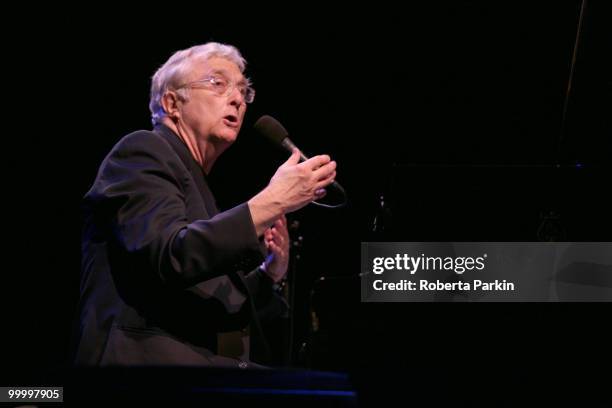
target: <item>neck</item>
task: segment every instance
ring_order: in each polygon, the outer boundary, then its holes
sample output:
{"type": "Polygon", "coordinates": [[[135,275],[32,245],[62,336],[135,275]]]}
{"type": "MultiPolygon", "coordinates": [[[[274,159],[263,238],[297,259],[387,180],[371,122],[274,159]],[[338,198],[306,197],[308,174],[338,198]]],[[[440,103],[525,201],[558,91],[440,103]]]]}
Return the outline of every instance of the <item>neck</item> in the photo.
{"type": "Polygon", "coordinates": [[[208,140],[199,138],[196,137],[194,133],[184,126],[183,126],[181,122],[174,122],[167,118],[163,118],[162,123],[169,128],[184,142],[195,161],[201,166],[206,174],[208,175],[218,157],[224,149],[220,149],[208,140]]]}

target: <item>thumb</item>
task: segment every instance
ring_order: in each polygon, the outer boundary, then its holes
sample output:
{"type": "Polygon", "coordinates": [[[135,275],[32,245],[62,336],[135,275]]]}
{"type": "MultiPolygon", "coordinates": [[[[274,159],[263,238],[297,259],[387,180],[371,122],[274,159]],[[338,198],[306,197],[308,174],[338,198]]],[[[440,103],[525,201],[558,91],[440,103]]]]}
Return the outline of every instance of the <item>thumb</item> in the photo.
{"type": "Polygon", "coordinates": [[[283,166],[288,165],[295,165],[299,163],[301,155],[299,149],[295,148],[297,149],[293,149],[291,156],[288,159],[283,165],[283,166]]]}

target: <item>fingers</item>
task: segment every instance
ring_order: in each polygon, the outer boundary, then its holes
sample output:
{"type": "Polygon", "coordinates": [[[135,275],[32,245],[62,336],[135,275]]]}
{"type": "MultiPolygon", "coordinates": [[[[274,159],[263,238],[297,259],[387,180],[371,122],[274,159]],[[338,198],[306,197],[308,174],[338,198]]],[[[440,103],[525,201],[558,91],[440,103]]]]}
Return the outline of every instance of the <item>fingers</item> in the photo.
{"type": "Polygon", "coordinates": [[[286,228],[287,226],[287,221],[285,216],[284,214],[276,220],[273,225],[274,226],[278,227],[279,229],[286,228]]]}
{"type": "Polygon", "coordinates": [[[273,229],[269,228],[265,230],[264,235],[264,242],[266,243],[266,247],[269,240],[270,242],[273,238],[272,234],[272,230],[273,229]]]}
{"type": "Polygon", "coordinates": [[[278,245],[273,241],[270,241],[268,246],[268,250],[274,255],[275,259],[280,261],[286,259],[288,252],[288,250],[278,245]]]}
{"type": "Polygon", "coordinates": [[[269,243],[274,243],[279,246],[284,247],[288,247],[288,240],[287,238],[277,234],[271,239],[269,239],[265,241],[267,247],[269,243]]]}
{"type": "Polygon", "coordinates": [[[269,228],[264,231],[265,237],[271,236],[269,235],[272,234],[272,231],[277,230],[283,233],[287,232],[288,234],[287,221],[286,216],[283,214],[273,222],[273,223],[269,228]]]}
{"type": "Polygon", "coordinates": [[[265,243],[268,248],[268,243],[273,242],[278,245],[284,248],[288,247],[289,243],[289,237],[288,232],[286,228],[278,228],[275,226],[267,230],[265,237],[265,243]]]}
{"type": "Polygon", "coordinates": [[[294,149],[291,155],[283,165],[283,166],[288,165],[295,165],[299,163],[301,155],[300,156],[300,152],[298,149],[294,149]]]}
{"type": "MultiPolygon", "coordinates": [[[[319,155],[300,163],[301,154],[298,149],[294,149],[291,155],[284,164],[280,166],[265,190],[267,198],[273,198],[280,210],[284,213],[290,213],[303,207],[313,200],[322,197],[327,193],[320,191],[335,180],[337,164],[327,155],[319,155]]],[[[286,235],[287,222],[284,217],[280,220],[274,220],[273,226],[286,235]]],[[[266,239],[270,239],[267,234],[266,239]]]]}
{"type": "Polygon", "coordinates": [[[316,181],[323,179],[327,177],[333,172],[335,172],[337,165],[335,161],[331,161],[325,165],[313,171],[313,175],[316,181]]]}
{"type": "Polygon", "coordinates": [[[316,195],[316,191],[321,189],[329,185],[334,182],[336,176],[336,172],[334,170],[334,172],[324,179],[318,182],[315,186],[315,193],[316,195]]]}
{"type": "Polygon", "coordinates": [[[324,188],[331,184],[335,179],[337,173],[336,172],[337,165],[335,161],[331,161],[313,171],[313,176],[317,182],[315,185],[315,190],[314,194],[316,200],[324,197],[327,193],[324,188]]]}
{"type": "Polygon", "coordinates": [[[273,225],[264,232],[264,242],[267,250],[271,252],[278,259],[282,259],[287,256],[288,256],[290,244],[290,239],[287,227],[286,226],[286,218],[283,216],[277,219],[273,225]]]}
{"type": "Polygon", "coordinates": [[[317,169],[322,166],[330,162],[331,160],[330,156],[326,155],[319,155],[311,158],[303,162],[302,165],[306,168],[313,170],[317,169]]]}
{"type": "Polygon", "coordinates": [[[283,215],[275,220],[269,228],[264,231],[264,234],[271,234],[274,229],[278,230],[282,232],[287,231],[287,221],[285,216],[283,213],[283,215]]]}

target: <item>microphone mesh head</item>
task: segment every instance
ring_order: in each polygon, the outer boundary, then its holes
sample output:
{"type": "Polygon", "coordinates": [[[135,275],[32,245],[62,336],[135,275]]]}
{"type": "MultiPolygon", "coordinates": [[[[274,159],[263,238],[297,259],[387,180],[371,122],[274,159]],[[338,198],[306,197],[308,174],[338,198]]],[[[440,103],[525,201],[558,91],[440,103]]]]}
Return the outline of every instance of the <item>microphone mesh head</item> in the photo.
{"type": "Polygon", "coordinates": [[[260,134],[267,138],[273,143],[279,146],[285,138],[288,137],[288,133],[281,123],[274,118],[268,115],[264,115],[258,119],[254,125],[254,129],[260,134]]]}

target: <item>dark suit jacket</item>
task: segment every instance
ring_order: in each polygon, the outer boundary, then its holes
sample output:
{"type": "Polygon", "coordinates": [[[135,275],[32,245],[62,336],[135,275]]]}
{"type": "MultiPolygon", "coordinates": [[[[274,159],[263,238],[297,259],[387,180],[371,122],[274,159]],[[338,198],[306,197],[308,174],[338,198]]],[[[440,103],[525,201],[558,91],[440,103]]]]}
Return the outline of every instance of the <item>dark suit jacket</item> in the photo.
{"type": "Polygon", "coordinates": [[[248,325],[253,313],[248,294],[271,291],[271,281],[255,268],[263,261],[261,244],[257,237],[247,204],[219,213],[202,169],[193,158],[184,143],[168,127],[160,126],[153,131],[137,131],[126,136],[118,142],[102,163],[95,181],[84,200],[84,227],[82,245],[82,268],[80,313],[75,360],[79,365],[237,365],[248,358],[248,325]],[[244,278],[237,272],[254,270],[244,278]]]}

